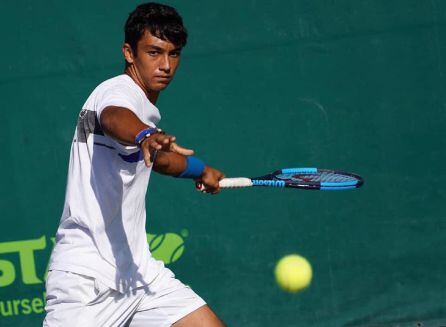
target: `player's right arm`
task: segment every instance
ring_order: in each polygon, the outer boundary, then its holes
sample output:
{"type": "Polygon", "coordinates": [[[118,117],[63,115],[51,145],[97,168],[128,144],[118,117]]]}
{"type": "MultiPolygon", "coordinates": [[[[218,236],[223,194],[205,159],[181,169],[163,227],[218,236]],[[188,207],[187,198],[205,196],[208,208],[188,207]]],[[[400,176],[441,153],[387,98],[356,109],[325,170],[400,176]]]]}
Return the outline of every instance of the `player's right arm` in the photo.
{"type": "MultiPolygon", "coordinates": [[[[150,127],[142,122],[132,111],[126,108],[114,106],[110,106],[103,109],[99,119],[103,131],[109,136],[121,143],[127,145],[135,145],[135,138],[141,131],[150,127]]],[[[146,166],[149,167],[152,163],[154,152],[160,150],[174,152],[187,156],[194,154],[193,150],[183,148],[175,143],[176,137],[172,135],[157,133],[155,133],[143,140],[140,145],[146,166]]]]}
{"type": "MultiPolygon", "coordinates": [[[[177,176],[184,172],[187,167],[187,156],[193,155],[195,151],[184,148],[175,143],[175,136],[164,134],[156,133],[144,139],[139,145],[143,154],[144,160],[147,167],[151,167],[155,152],[157,152],[156,158],[153,169],[159,173],[172,176],[177,176]]],[[[100,123],[104,132],[111,137],[123,144],[130,145],[135,145],[135,141],[136,137],[141,131],[150,127],[142,122],[132,111],[126,108],[113,106],[105,107],[100,116],[100,123]]],[[[195,179],[203,184],[206,188],[207,192],[214,194],[220,192],[219,181],[224,177],[223,173],[216,169],[206,165],[203,170],[200,176],[195,179]]]]}
{"type": "MultiPolygon", "coordinates": [[[[153,169],[157,172],[166,175],[177,177],[183,173],[187,168],[188,164],[187,161],[187,157],[179,153],[171,152],[159,151],[156,158],[153,169]]],[[[204,185],[206,193],[216,194],[220,192],[220,188],[219,181],[225,177],[222,172],[212,167],[205,165],[203,170],[200,176],[194,177],[194,180],[204,185]]]]}

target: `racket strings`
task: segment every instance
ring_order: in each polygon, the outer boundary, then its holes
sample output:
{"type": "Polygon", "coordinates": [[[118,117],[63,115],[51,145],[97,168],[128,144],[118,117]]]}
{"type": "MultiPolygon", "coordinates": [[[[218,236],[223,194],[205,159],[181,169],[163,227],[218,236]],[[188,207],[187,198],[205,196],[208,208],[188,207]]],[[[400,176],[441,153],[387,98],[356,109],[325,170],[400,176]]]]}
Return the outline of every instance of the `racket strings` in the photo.
{"type": "Polygon", "coordinates": [[[282,174],[277,176],[279,179],[284,180],[296,181],[310,183],[320,183],[324,182],[335,183],[352,182],[357,180],[355,177],[347,175],[342,175],[338,173],[330,172],[319,172],[315,174],[282,174]]]}

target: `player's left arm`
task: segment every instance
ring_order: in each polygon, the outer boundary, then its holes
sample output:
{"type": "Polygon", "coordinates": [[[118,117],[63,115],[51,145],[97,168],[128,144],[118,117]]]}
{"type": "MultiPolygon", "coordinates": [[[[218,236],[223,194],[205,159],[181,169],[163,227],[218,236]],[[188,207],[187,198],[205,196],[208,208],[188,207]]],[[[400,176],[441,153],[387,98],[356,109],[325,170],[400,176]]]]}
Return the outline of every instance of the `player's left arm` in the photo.
{"type": "Polygon", "coordinates": [[[203,166],[202,168],[198,167],[192,167],[197,165],[196,160],[201,161],[201,160],[174,152],[158,151],[152,168],[157,172],[166,175],[177,177],[182,177],[191,178],[200,183],[203,184],[207,193],[215,194],[220,192],[219,181],[224,178],[224,173],[201,162],[203,166]],[[190,176],[182,176],[184,173],[190,171],[190,176]],[[198,172],[193,170],[198,168],[198,172]],[[194,177],[193,174],[197,174],[194,177]]]}

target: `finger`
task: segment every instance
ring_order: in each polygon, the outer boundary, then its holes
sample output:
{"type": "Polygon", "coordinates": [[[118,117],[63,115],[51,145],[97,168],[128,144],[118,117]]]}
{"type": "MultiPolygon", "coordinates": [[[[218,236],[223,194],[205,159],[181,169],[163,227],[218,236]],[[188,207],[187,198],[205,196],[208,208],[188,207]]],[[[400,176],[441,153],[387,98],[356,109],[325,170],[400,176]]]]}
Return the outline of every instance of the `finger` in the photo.
{"type": "Polygon", "coordinates": [[[206,192],[214,194],[214,193],[218,193],[220,189],[219,184],[211,183],[204,183],[204,185],[206,192]]]}
{"type": "Polygon", "coordinates": [[[175,139],[175,137],[173,136],[165,135],[161,135],[154,140],[160,145],[163,150],[170,151],[171,147],[172,144],[175,139]]]}
{"type": "Polygon", "coordinates": [[[150,167],[152,163],[151,160],[150,152],[148,148],[146,147],[142,147],[141,149],[143,152],[143,156],[146,167],[150,167]]]}
{"type": "Polygon", "coordinates": [[[170,150],[171,151],[182,155],[189,156],[194,154],[194,150],[185,148],[180,146],[179,145],[175,143],[171,143],[170,150]]]}
{"type": "Polygon", "coordinates": [[[168,143],[174,142],[176,139],[176,137],[172,135],[162,134],[155,134],[155,139],[162,140],[162,142],[167,142],[165,141],[166,139],[168,143]]]}
{"type": "Polygon", "coordinates": [[[165,135],[160,134],[156,134],[152,136],[151,139],[152,142],[155,142],[159,144],[163,144],[164,143],[166,139],[165,135]]]}
{"type": "Polygon", "coordinates": [[[218,189],[219,187],[219,183],[218,179],[214,178],[210,179],[206,179],[208,180],[204,181],[204,184],[208,187],[212,189],[218,189]]]}
{"type": "Polygon", "coordinates": [[[214,195],[220,193],[221,189],[219,186],[218,182],[216,186],[214,185],[216,187],[213,187],[211,193],[214,195]]]}
{"type": "Polygon", "coordinates": [[[150,142],[149,146],[154,149],[158,150],[162,149],[162,145],[160,144],[155,140],[151,142],[150,142]]]}
{"type": "Polygon", "coordinates": [[[176,139],[176,136],[168,134],[159,134],[167,138],[171,139],[172,138],[176,139]]]}
{"type": "Polygon", "coordinates": [[[165,142],[167,142],[164,140],[168,140],[166,141],[169,142],[170,137],[169,135],[159,134],[152,134],[148,139],[152,142],[156,142],[162,144],[165,142]]]}

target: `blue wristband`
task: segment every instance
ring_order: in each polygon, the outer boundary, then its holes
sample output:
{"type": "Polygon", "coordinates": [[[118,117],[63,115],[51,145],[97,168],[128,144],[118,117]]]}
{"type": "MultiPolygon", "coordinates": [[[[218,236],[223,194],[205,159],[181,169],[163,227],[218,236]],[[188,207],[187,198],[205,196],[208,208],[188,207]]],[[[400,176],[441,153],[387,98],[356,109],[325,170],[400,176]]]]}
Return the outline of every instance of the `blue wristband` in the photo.
{"type": "Polygon", "coordinates": [[[193,179],[201,177],[204,171],[205,167],[205,163],[201,160],[195,157],[191,156],[187,156],[187,165],[185,170],[180,174],[175,177],[182,178],[189,178],[193,179]]]}
{"type": "Polygon", "coordinates": [[[135,144],[140,145],[144,139],[156,133],[162,133],[162,130],[157,128],[146,128],[137,134],[135,138],[135,144]]]}

